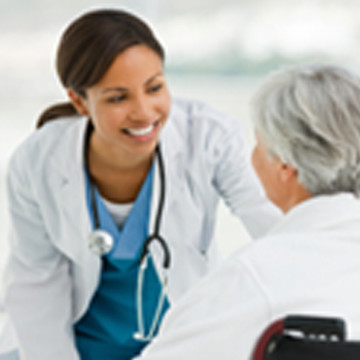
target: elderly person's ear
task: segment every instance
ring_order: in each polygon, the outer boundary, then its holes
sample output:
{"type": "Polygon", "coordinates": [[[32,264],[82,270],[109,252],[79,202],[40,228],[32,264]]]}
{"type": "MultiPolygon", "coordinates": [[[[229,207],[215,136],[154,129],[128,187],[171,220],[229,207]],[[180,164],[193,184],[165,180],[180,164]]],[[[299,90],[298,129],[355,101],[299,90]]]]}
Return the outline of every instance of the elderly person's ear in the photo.
{"type": "Polygon", "coordinates": [[[291,180],[296,179],[297,181],[297,170],[293,167],[290,165],[283,163],[281,163],[280,176],[280,178],[281,182],[286,183],[290,181],[291,180]]]}

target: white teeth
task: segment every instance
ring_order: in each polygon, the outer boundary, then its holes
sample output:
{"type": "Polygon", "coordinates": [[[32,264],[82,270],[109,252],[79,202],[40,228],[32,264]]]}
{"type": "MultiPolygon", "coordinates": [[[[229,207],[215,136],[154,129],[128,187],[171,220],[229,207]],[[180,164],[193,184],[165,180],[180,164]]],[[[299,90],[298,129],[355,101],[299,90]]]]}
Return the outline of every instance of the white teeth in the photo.
{"type": "Polygon", "coordinates": [[[142,136],[147,134],[151,132],[154,128],[154,124],[151,124],[151,125],[145,128],[139,129],[127,129],[127,132],[132,135],[137,136],[142,136]]]}

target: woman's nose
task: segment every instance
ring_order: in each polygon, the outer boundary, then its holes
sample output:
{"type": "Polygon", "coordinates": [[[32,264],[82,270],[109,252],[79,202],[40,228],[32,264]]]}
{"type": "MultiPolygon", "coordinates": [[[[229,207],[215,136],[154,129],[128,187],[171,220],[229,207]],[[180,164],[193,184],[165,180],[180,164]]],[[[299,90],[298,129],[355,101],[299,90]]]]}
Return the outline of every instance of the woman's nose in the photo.
{"type": "Polygon", "coordinates": [[[153,106],[150,100],[143,96],[140,96],[133,100],[133,102],[129,116],[130,116],[131,120],[136,121],[148,121],[153,120],[154,115],[154,111],[153,106]]]}

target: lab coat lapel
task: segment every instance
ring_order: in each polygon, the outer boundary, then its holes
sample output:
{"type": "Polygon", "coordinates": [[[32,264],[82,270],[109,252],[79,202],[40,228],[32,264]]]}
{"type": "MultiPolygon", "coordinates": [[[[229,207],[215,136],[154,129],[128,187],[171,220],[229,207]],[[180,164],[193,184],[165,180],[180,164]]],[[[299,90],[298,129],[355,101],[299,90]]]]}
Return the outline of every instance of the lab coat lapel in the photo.
{"type": "Polygon", "coordinates": [[[82,263],[88,259],[97,257],[89,251],[87,241],[89,235],[92,229],[90,220],[86,205],[85,184],[83,165],[84,136],[87,122],[84,119],[79,121],[68,129],[69,133],[65,134],[53,153],[52,160],[52,189],[58,189],[53,192],[56,197],[56,207],[59,209],[57,218],[53,220],[54,234],[58,234],[55,240],[59,249],[76,263],[82,263]]]}

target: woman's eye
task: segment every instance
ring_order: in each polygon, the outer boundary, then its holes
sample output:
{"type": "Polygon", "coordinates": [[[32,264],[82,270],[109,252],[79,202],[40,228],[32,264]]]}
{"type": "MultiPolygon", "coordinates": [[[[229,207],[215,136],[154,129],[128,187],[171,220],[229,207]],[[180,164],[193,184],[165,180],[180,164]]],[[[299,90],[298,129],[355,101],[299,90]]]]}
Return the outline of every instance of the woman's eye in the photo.
{"type": "Polygon", "coordinates": [[[148,91],[151,93],[159,91],[163,86],[162,84],[157,84],[159,85],[155,85],[151,87],[150,87],[148,91]]]}
{"type": "Polygon", "coordinates": [[[120,96],[115,96],[111,97],[106,100],[109,103],[117,103],[122,101],[126,99],[126,96],[124,95],[118,95],[120,96]]]}

